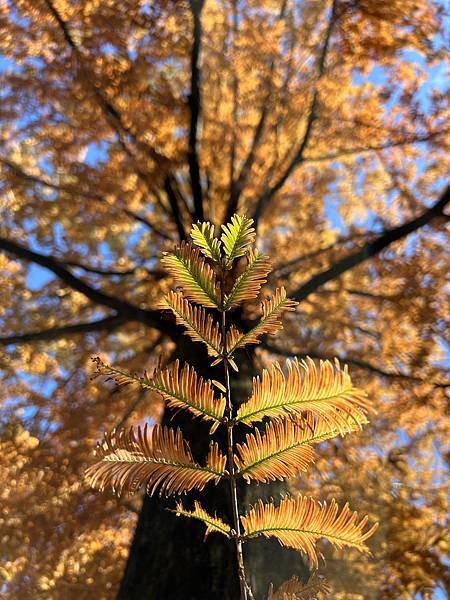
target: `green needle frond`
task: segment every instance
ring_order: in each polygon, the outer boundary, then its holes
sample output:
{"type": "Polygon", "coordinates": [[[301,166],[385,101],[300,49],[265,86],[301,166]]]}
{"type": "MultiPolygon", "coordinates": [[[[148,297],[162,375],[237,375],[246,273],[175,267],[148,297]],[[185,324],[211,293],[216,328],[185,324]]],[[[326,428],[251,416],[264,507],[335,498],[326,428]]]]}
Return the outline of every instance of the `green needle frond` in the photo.
{"type": "Polygon", "coordinates": [[[231,222],[222,226],[223,233],[221,237],[228,266],[237,258],[244,255],[254,242],[256,234],[253,226],[253,219],[236,214],[231,217],[231,222]]]}
{"type": "Polygon", "coordinates": [[[226,311],[236,307],[245,300],[250,300],[255,299],[258,295],[262,286],[266,281],[267,274],[270,272],[271,264],[268,258],[257,251],[251,249],[247,254],[247,266],[244,272],[236,280],[230,292],[225,298],[224,307],[226,311]]]}
{"type": "Polygon", "coordinates": [[[164,254],[161,262],[182,288],[185,296],[192,301],[207,307],[217,308],[219,304],[215,272],[200,255],[200,248],[195,248],[190,244],[183,242],[183,243],[172,252],[164,254]]]}
{"type": "Polygon", "coordinates": [[[200,247],[203,254],[218,264],[221,260],[221,242],[218,238],[214,238],[215,226],[209,222],[199,222],[193,225],[190,234],[195,244],[200,247]]]}

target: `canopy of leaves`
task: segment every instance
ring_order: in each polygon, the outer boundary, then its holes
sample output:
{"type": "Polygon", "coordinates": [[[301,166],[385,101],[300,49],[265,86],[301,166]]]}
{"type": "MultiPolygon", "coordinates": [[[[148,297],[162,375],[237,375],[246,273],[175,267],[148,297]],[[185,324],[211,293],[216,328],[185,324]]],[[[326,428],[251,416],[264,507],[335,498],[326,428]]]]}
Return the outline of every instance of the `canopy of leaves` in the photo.
{"type": "MultiPolygon", "coordinates": [[[[295,355],[325,360],[337,356],[350,365],[355,386],[365,389],[378,410],[369,431],[324,443],[314,469],[296,485],[319,498],[332,494],[384,523],[372,545],[373,559],[355,557],[351,580],[343,578],[339,553],[333,552],[327,567],[333,597],[360,599],[379,593],[387,599],[449,587],[446,531],[448,466],[445,445],[449,435],[445,336],[448,323],[448,295],[441,281],[449,269],[445,227],[445,179],[449,173],[448,112],[444,73],[446,34],[443,3],[437,0],[287,1],[204,2],[201,18],[202,48],[198,72],[192,69],[192,14],[188,2],[17,0],[0,5],[1,81],[0,191],[1,465],[2,592],[12,599],[33,595],[65,600],[71,594],[94,598],[116,594],[136,520],[136,504],[87,495],[81,479],[99,433],[148,415],[158,422],[162,412],[161,394],[129,385],[116,394],[109,383],[92,382],[92,354],[129,372],[157,367],[157,356],[171,352],[177,339],[173,321],[155,312],[172,281],[156,257],[187,237],[191,223],[206,219],[219,228],[235,211],[253,218],[260,250],[272,257],[274,269],[262,291],[269,296],[282,285],[301,304],[296,313],[286,315],[283,342],[264,339],[255,352],[257,364],[295,355]]],[[[215,290],[207,276],[204,289],[193,291],[214,304],[215,290]]],[[[256,327],[258,306],[239,316],[256,327]]]]}

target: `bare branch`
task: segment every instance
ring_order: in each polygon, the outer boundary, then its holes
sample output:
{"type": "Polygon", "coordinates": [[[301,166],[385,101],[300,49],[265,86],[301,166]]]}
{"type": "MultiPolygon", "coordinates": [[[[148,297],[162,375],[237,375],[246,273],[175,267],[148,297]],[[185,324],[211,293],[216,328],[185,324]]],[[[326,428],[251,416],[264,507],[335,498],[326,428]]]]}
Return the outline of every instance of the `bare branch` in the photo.
{"type": "MultiPolygon", "coordinates": [[[[273,88],[273,74],[275,66],[275,62],[273,59],[270,64],[268,82],[267,84],[268,90],[262,106],[260,116],[254,132],[250,149],[239,174],[236,180],[234,180],[234,161],[232,156],[231,183],[230,197],[225,218],[225,222],[229,221],[233,214],[237,212],[240,197],[247,181],[256,156],[256,152],[260,143],[269,111],[269,103],[273,88]]],[[[278,19],[282,19],[285,13],[287,4],[287,0],[283,0],[278,19]]]]}
{"type": "Polygon", "coordinates": [[[39,331],[8,336],[4,337],[0,337],[0,345],[5,346],[32,342],[41,341],[49,341],[67,337],[72,335],[88,333],[99,331],[111,331],[127,321],[121,316],[116,314],[95,321],[55,327],[39,331]]]}
{"type": "Polygon", "coordinates": [[[429,379],[414,375],[395,371],[389,371],[383,368],[377,366],[368,361],[359,358],[348,356],[339,356],[335,354],[318,353],[313,351],[300,353],[291,349],[285,349],[263,341],[261,347],[270,352],[282,356],[291,357],[295,355],[298,358],[304,358],[309,357],[315,359],[333,361],[336,357],[343,364],[348,364],[366,370],[383,377],[394,379],[405,380],[413,382],[420,382],[429,383],[435,387],[440,388],[445,388],[449,386],[449,382],[430,382],[429,379]]]}
{"type": "MultiPolygon", "coordinates": [[[[75,198],[78,197],[96,201],[103,203],[107,203],[106,198],[99,194],[84,191],[77,188],[75,189],[71,187],[54,183],[46,177],[32,175],[27,173],[17,164],[4,157],[0,157],[0,163],[12,170],[15,175],[24,181],[53,189],[58,192],[67,194],[75,198]]],[[[164,239],[173,240],[170,236],[144,217],[131,210],[121,208],[120,210],[131,219],[143,224],[155,233],[164,239]]]]}
{"type": "Polygon", "coordinates": [[[148,310],[140,308],[118,298],[109,295],[91,286],[71,273],[71,271],[62,263],[52,257],[35,252],[17,243],[0,236],[0,250],[3,250],[25,260],[39,265],[47,269],[52,272],[71,288],[81,293],[95,303],[115,310],[121,317],[125,317],[129,320],[139,321],[159,330],[165,329],[170,329],[167,323],[162,323],[159,311],[148,310]]]}
{"type": "Polygon", "coordinates": [[[336,248],[340,244],[344,244],[352,240],[367,237],[375,234],[370,231],[366,231],[364,232],[351,234],[347,236],[338,238],[332,243],[324,247],[301,255],[274,267],[270,275],[274,276],[286,276],[293,272],[297,266],[304,262],[336,248]]]}
{"type": "MultiPolygon", "coordinates": [[[[53,17],[56,21],[63,36],[66,42],[78,60],[80,67],[87,75],[86,80],[89,83],[91,90],[99,105],[102,109],[109,123],[119,136],[124,144],[127,144],[122,135],[125,133],[138,148],[142,148],[143,144],[138,139],[135,133],[126,125],[125,121],[119,111],[107,100],[102,92],[95,84],[96,79],[86,66],[86,62],[82,51],[78,46],[71,34],[69,27],[51,0],[44,1],[53,17]]],[[[167,158],[162,155],[148,145],[145,145],[145,151],[152,159],[160,163],[167,163],[167,158]]]]}
{"type": "Polygon", "coordinates": [[[336,19],[336,10],[337,0],[333,0],[332,6],[322,48],[318,58],[316,83],[311,102],[306,123],[306,126],[303,138],[294,156],[284,172],[273,185],[268,188],[262,193],[257,202],[253,216],[256,226],[266,206],[270,200],[284,185],[286,181],[293,172],[304,160],[304,153],[308,147],[314,124],[317,118],[317,106],[319,97],[319,93],[317,85],[324,73],[326,59],[328,52],[331,37],[336,19]]]}
{"type": "Polygon", "coordinates": [[[144,269],[148,275],[158,280],[164,278],[167,274],[162,270],[151,270],[139,265],[133,267],[129,269],[119,270],[98,268],[83,264],[76,261],[63,261],[66,266],[82,269],[87,272],[103,276],[117,276],[124,277],[134,275],[138,269],[144,269]]]}
{"type": "MultiPolygon", "coordinates": [[[[239,81],[235,71],[232,74],[232,99],[233,105],[231,118],[232,136],[230,155],[230,196],[224,222],[228,222],[237,209],[237,202],[234,197],[235,195],[235,170],[237,142],[239,90],[239,81]]],[[[233,0],[232,5],[232,19],[233,23],[232,30],[232,45],[234,50],[239,23],[238,24],[238,19],[237,0],[233,0]]]]}
{"type": "Polygon", "coordinates": [[[164,187],[168,198],[172,213],[177,229],[180,241],[186,240],[186,232],[182,220],[177,196],[173,186],[173,179],[169,176],[165,178],[164,187]]]}
{"type": "Polygon", "coordinates": [[[419,143],[427,142],[439,136],[444,135],[449,132],[446,130],[440,131],[430,132],[426,134],[413,136],[396,140],[389,141],[382,144],[339,150],[335,152],[315,157],[313,156],[303,158],[302,163],[310,163],[330,161],[353,155],[372,152],[376,152],[395,147],[399,147],[419,143]]]}
{"type": "Polygon", "coordinates": [[[428,224],[436,218],[444,216],[444,210],[450,199],[450,185],[443,192],[438,201],[431,207],[418,217],[407,222],[400,226],[386,230],[378,236],[372,241],[366,243],[363,247],[356,251],[337,261],[324,271],[318,273],[292,293],[290,294],[293,299],[301,301],[329,281],[336,279],[345,272],[377,255],[384,249],[393,243],[405,237],[411,233],[428,224]]]}
{"type": "Polygon", "coordinates": [[[204,217],[201,180],[198,152],[198,127],[201,111],[200,73],[199,62],[200,64],[202,36],[201,14],[205,0],[189,0],[190,7],[193,19],[193,43],[191,57],[191,88],[188,100],[191,116],[190,122],[189,141],[188,161],[195,212],[195,218],[202,221],[204,217]]]}

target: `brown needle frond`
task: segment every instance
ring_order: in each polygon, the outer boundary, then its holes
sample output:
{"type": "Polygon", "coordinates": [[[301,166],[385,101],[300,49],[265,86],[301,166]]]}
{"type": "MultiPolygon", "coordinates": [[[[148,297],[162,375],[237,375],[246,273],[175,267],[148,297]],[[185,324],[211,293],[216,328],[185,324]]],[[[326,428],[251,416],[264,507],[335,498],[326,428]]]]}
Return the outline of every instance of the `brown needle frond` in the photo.
{"type": "Polygon", "coordinates": [[[271,503],[264,503],[260,500],[246,515],[241,517],[246,536],[250,538],[262,535],[266,537],[275,537],[282,545],[298,549],[306,554],[312,567],[318,568],[318,561],[316,543],[318,539],[325,538],[337,548],[354,547],[363,552],[369,552],[364,542],[377,530],[377,523],[364,532],[368,519],[367,515],[359,521],[358,513],[350,511],[347,503],[339,513],[339,507],[333,498],[330,504],[318,502],[309,497],[283,497],[278,507],[271,503]]]}
{"type": "Polygon", "coordinates": [[[315,573],[309,578],[308,583],[304,584],[295,576],[285,582],[274,592],[272,583],[269,589],[267,600],[320,600],[327,597],[327,595],[331,593],[331,589],[326,580],[321,576],[315,573]]]}
{"type": "Polygon", "coordinates": [[[225,472],[227,460],[226,456],[221,452],[217,443],[212,441],[211,440],[209,447],[206,463],[207,468],[216,473],[224,474],[225,472]]]}
{"type": "Polygon", "coordinates": [[[282,329],[283,325],[281,319],[283,312],[294,311],[298,303],[287,298],[285,288],[281,287],[276,289],[272,298],[263,301],[261,305],[262,313],[262,317],[259,323],[255,327],[245,334],[240,332],[233,324],[227,335],[227,353],[231,354],[236,350],[250,344],[255,344],[259,343],[261,336],[265,334],[274,334],[282,329]]]}
{"type": "MultiPolygon", "coordinates": [[[[87,470],[86,475],[91,485],[101,491],[110,485],[117,496],[123,492],[134,493],[144,485],[151,496],[159,487],[159,494],[171,495],[183,493],[194,488],[202,490],[209,481],[217,483],[224,474],[224,469],[218,471],[208,463],[203,467],[194,462],[189,445],[183,438],[180,430],[155,425],[150,430],[147,425],[143,429],[139,427],[106,434],[102,443],[98,443],[96,451],[99,461],[87,470]]],[[[216,465],[221,461],[216,460],[216,465]]]]}
{"type": "Polygon", "coordinates": [[[293,477],[301,471],[306,471],[309,465],[314,460],[314,451],[310,444],[314,434],[314,429],[310,429],[300,422],[286,420],[278,422],[274,421],[268,423],[262,435],[257,428],[253,434],[247,434],[245,444],[237,444],[236,449],[235,461],[239,475],[243,477],[249,482],[253,480],[266,483],[277,479],[281,480],[287,477],[293,477]]]}
{"type": "Polygon", "coordinates": [[[176,360],[167,367],[162,369],[157,369],[150,375],[146,373],[142,376],[130,373],[119,368],[107,365],[96,357],[98,372],[106,375],[113,379],[118,385],[137,384],[144,388],[160,393],[169,406],[178,410],[187,410],[195,416],[208,421],[213,421],[211,432],[215,430],[221,421],[225,411],[226,401],[224,397],[216,398],[211,381],[198,376],[194,368],[186,363],[180,370],[180,362],[176,360]]]}
{"type": "Polygon", "coordinates": [[[206,512],[198,501],[194,501],[194,508],[192,511],[186,510],[181,502],[177,503],[176,508],[173,512],[175,512],[177,516],[182,516],[199,520],[203,522],[206,526],[205,539],[211,532],[218,532],[228,537],[231,530],[230,526],[222,520],[216,516],[211,516],[206,512]]]}
{"type": "Polygon", "coordinates": [[[237,420],[247,424],[260,421],[265,417],[282,418],[289,414],[300,414],[305,411],[311,411],[320,416],[341,433],[349,433],[349,423],[352,419],[357,424],[366,422],[366,413],[369,409],[369,404],[363,391],[353,386],[346,366],[342,370],[337,359],[334,366],[330,361],[320,361],[319,368],[309,357],[304,361],[288,361],[288,373],[286,377],[278,363],[274,363],[269,370],[263,370],[262,377],[254,377],[252,397],[238,409],[237,420]]]}
{"type": "Polygon", "coordinates": [[[200,248],[195,248],[189,243],[182,242],[180,246],[170,253],[165,253],[161,262],[183,289],[184,295],[191,300],[206,307],[218,308],[219,304],[216,282],[216,274],[200,254],[200,248]]]}
{"type": "Polygon", "coordinates": [[[244,272],[236,280],[229,294],[225,297],[224,308],[229,310],[237,306],[243,301],[253,299],[257,297],[260,291],[262,285],[266,282],[266,278],[271,268],[271,264],[269,258],[258,252],[250,249],[247,254],[247,266],[244,272]]]}
{"type": "Polygon", "coordinates": [[[177,324],[186,327],[185,333],[194,341],[202,342],[206,345],[209,356],[217,357],[221,352],[221,347],[222,341],[219,324],[213,320],[213,317],[206,312],[202,307],[193,305],[189,301],[184,298],[182,293],[170,291],[163,301],[162,308],[169,308],[175,315],[177,324]]]}
{"type": "Polygon", "coordinates": [[[353,416],[347,416],[347,422],[344,430],[339,426],[320,415],[315,416],[313,412],[308,411],[305,416],[300,418],[294,417],[293,421],[306,430],[304,435],[309,435],[309,444],[316,444],[332,438],[361,430],[363,425],[365,425],[369,422],[365,415],[357,418],[353,416]]]}

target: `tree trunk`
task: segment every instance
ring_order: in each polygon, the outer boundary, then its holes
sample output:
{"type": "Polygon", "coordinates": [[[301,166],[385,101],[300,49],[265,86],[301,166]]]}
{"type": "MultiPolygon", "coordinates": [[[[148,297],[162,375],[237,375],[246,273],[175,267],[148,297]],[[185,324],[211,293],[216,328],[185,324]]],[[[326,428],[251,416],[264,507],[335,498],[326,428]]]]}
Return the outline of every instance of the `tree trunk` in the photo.
{"type": "MultiPolygon", "coordinates": [[[[236,600],[239,596],[239,584],[237,574],[237,562],[233,542],[214,532],[204,541],[205,525],[196,521],[179,517],[165,509],[175,507],[175,500],[145,495],[124,575],[118,595],[119,600],[236,600]]],[[[298,553],[281,547],[278,543],[259,538],[244,545],[244,558],[248,579],[257,600],[264,599],[269,583],[273,582],[275,586],[295,574],[305,578],[306,570],[298,553]]],[[[211,437],[207,426],[198,420],[192,420],[182,412],[175,416],[167,409],[163,422],[171,426],[180,426],[190,443],[195,459],[201,461],[206,454],[211,437]]],[[[183,500],[184,504],[190,507],[195,499],[201,499],[202,507],[232,523],[228,481],[224,481],[215,486],[210,484],[202,493],[189,493],[183,500]]],[[[186,359],[203,375],[207,369],[211,378],[209,360],[198,345],[194,346],[183,336],[178,344],[177,357],[186,359]]],[[[252,359],[247,355],[246,363],[240,365],[240,374],[232,381],[233,398],[245,399],[251,383],[252,359]]],[[[240,484],[239,499],[244,499],[240,510],[259,497],[277,496],[273,486],[250,486],[240,484]]],[[[225,450],[225,434],[221,440],[219,429],[214,436],[225,450]]],[[[213,371],[213,378],[220,380],[222,374],[220,369],[213,371]]]]}

